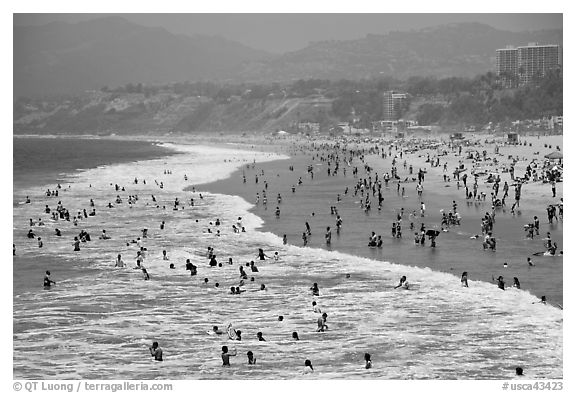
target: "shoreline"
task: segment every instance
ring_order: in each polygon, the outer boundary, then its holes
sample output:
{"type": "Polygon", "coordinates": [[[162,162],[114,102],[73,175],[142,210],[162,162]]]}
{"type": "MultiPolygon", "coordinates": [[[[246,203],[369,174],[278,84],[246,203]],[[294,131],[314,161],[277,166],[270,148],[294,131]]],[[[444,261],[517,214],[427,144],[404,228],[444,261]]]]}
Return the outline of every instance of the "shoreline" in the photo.
{"type": "Polygon", "coordinates": [[[80,172],[103,166],[171,156],[178,153],[172,148],[163,146],[163,142],[142,139],[137,141],[121,139],[123,147],[114,146],[116,151],[111,150],[112,145],[105,143],[113,139],[93,138],[79,138],[75,137],[65,138],[39,137],[32,136],[24,138],[13,138],[14,143],[12,180],[13,186],[13,195],[37,187],[54,186],[56,182],[67,182],[70,177],[76,176],[80,172]],[[62,140],[67,140],[73,142],[75,151],[70,152],[55,145],[62,140]],[[88,146],[83,143],[88,140],[95,141],[103,148],[110,150],[104,155],[100,155],[99,151],[93,146],[88,146]],[[53,162],[47,163],[36,162],[37,157],[45,155],[47,151],[51,152],[53,162]],[[45,140],[51,142],[35,144],[31,142],[45,140]]]}
{"type": "MultiPolygon", "coordinates": [[[[33,369],[36,376],[56,375],[60,377],[127,376],[144,379],[162,377],[208,379],[221,378],[298,379],[300,374],[293,370],[303,356],[310,356],[317,368],[317,378],[382,378],[386,379],[471,377],[491,379],[509,375],[512,357],[533,370],[535,376],[562,377],[561,311],[532,303],[536,298],[523,290],[500,291],[471,277],[471,287],[464,290],[453,276],[423,268],[388,263],[338,252],[327,253],[323,249],[282,246],[280,238],[250,231],[261,223],[259,216],[250,212],[250,204],[236,196],[205,194],[203,200],[197,200],[201,185],[193,195],[198,205],[177,212],[143,205],[154,192],[160,204],[170,205],[175,196],[186,202],[191,193],[185,191],[184,173],[190,175],[189,183],[202,184],[213,174],[227,173],[228,179],[236,179],[231,168],[250,164],[252,153],[242,152],[232,159],[228,151],[216,156],[210,148],[201,155],[128,163],[84,171],[76,177],[70,193],[62,193],[63,204],[85,204],[93,194],[99,208],[117,195],[109,181],[127,185],[127,193],[138,193],[143,197],[133,210],[122,204],[112,211],[101,209],[99,215],[80,224],[93,233],[106,227],[113,238],[102,242],[96,239],[79,254],[74,254],[67,239],[46,240],[45,261],[53,266],[29,264],[34,278],[42,277],[41,270],[50,267],[60,284],[46,296],[38,296],[35,290],[18,295],[13,318],[20,322],[15,330],[15,375],[33,369]],[[215,347],[229,342],[204,334],[213,324],[224,325],[229,321],[244,331],[246,339],[236,344],[241,351],[254,350],[265,370],[247,370],[241,366],[223,370],[215,347]],[[153,279],[144,282],[131,268],[124,271],[112,268],[116,253],[133,256],[134,250],[124,243],[143,227],[150,228],[146,266],[153,279]],[[228,285],[237,280],[237,266],[253,258],[257,247],[281,251],[281,260],[259,262],[260,273],[250,273],[258,280],[246,284],[247,293],[239,297],[226,294],[228,285]],[[145,367],[142,353],[152,339],[161,343],[170,362],[160,369],[145,367]],[[50,354],[38,365],[35,348],[64,341],[72,356],[54,366],[50,354]],[[235,265],[212,269],[193,251],[205,249],[206,245],[215,245],[221,261],[234,256],[235,265]],[[330,314],[330,331],[324,334],[314,332],[315,318],[308,305],[313,298],[330,314]],[[386,352],[386,356],[374,354],[375,367],[370,374],[357,370],[357,353],[371,348],[386,352]],[[97,361],[101,345],[117,353],[123,367],[103,367],[97,361]],[[471,373],[454,358],[454,346],[471,362],[482,361],[489,366],[471,373]],[[407,274],[417,290],[405,292],[392,290],[400,274],[407,274]],[[199,277],[190,278],[182,265],[186,257],[199,264],[199,277]],[[240,212],[249,231],[237,235],[229,229],[240,212]],[[217,216],[223,219],[221,238],[204,230],[217,216]],[[64,267],[79,266],[81,277],[64,279],[64,267]],[[255,331],[263,331],[274,351],[254,341],[255,331]],[[322,292],[319,298],[309,297],[310,281],[318,281],[322,292]],[[178,269],[170,270],[162,260],[161,249],[165,248],[178,269]],[[222,283],[221,290],[201,284],[204,277],[222,283]],[[148,185],[131,185],[135,175],[149,180],[148,185]],[[302,340],[297,343],[289,340],[290,332],[299,330],[302,340]],[[535,345],[532,337],[543,337],[550,346],[535,345]],[[153,179],[165,181],[165,188],[154,187],[153,179]],[[39,318],[46,324],[37,329],[31,322],[39,318]],[[269,289],[265,294],[255,289],[263,282],[269,289]],[[329,361],[317,356],[318,351],[331,354],[329,361]],[[158,223],[166,218],[167,228],[159,232],[158,223]],[[498,349],[490,345],[492,339],[499,339],[498,349]],[[284,324],[277,321],[277,313],[285,316],[284,324]],[[402,354],[412,353],[410,365],[402,354]],[[548,363],[542,367],[540,357],[545,356],[548,363]],[[478,334],[478,340],[470,340],[470,334],[478,334]],[[99,273],[84,271],[86,265],[99,273]],[[59,261],[51,261],[50,255],[58,256],[59,261]],[[65,249],[53,248],[62,242],[65,249]],[[161,173],[167,167],[173,174],[161,173]],[[486,325],[489,333],[477,327],[486,325]],[[544,326],[551,331],[537,331],[544,326]]],[[[28,209],[44,209],[42,201],[15,211],[24,236],[28,209]]],[[[26,240],[17,235],[18,249],[23,255],[36,254],[39,248],[26,249],[26,240]]],[[[290,160],[269,161],[285,167],[290,160]]],[[[183,148],[191,151],[202,147],[183,148]]]]}
{"type": "MultiPolygon", "coordinates": [[[[540,216],[542,231],[550,230],[562,249],[562,224],[549,228],[542,211],[534,202],[543,202],[538,194],[545,185],[535,184],[529,186],[538,192],[522,196],[520,212],[514,217],[510,217],[509,210],[498,214],[497,222],[504,220],[503,232],[497,225],[495,235],[499,242],[504,242],[502,251],[494,253],[482,252],[481,240],[473,241],[468,238],[480,232],[478,228],[482,214],[489,209],[488,202],[474,203],[467,207],[463,197],[463,186],[456,195],[455,182],[445,183],[441,179],[442,167],[433,168],[429,167],[424,184],[424,195],[432,223],[426,218],[427,226],[439,227],[440,222],[439,209],[450,210],[452,199],[457,200],[460,208],[465,211],[462,225],[453,229],[455,233],[442,234],[438,240],[439,246],[433,254],[414,250],[411,233],[407,230],[402,243],[389,240],[389,226],[398,209],[414,197],[396,199],[395,190],[385,195],[384,210],[377,215],[386,217],[387,223],[383,228],[378,219],[370,221],[377,226],[358,232],[359,222],[354,229],[358,233],[342,242],[337,238],[332,248],[352,255],[387,261],[403,265],[425,267],[459,276],[461,270],[468,270],[470,274],[484,282],[493,283],[492,276],[505,275],[510,283],[513,276],[519,276],[524,288],[537,297],[545,295],[559,303],[563,304],[562,287],[562,257],[552,258],[535,257],[530,255],[541,247],[539,240],[534,240],[534,247],[523,243],[524,232],[515,229],[530,221],[534,213],[540,216]],[[366,249],[364,242],[371,230],[382,233],[385,241],[383,250],[366,249]],[[478,260],[482,268],[470,263],[462,265],[458,257],[460,251],[478,260]],[[547,269],[537,273],[527,268],[526,259],[529,255],[540,268],[547,269]],[[445,237],[449,237],[447,244],[443,245],[445,237]],[[551,265],[547,259],[556,260],[551,265]],[[449,183],[452,187],[440,187],[449,183]],[[387,200],[391,203],[387,212],[387,200]],[[508,232],[516,233],[512,238],[508,232]],[[502,269],[504,260],[508,264],[502,269]],[[470,245],[475,249],[470,253],[470,245]]],[[[254,173],[264,169],[266,176],[261,177],[270,183],[268,210],[263,210],[261,204],[253,206],[250,211],[265,221],[259,231],[273,233],[280,238],[287,233],[290,244],[302,246],[299,234],[292,229],[303,224],[307,217],[292,207],[286,214],[297,214],[297,219],[285,217],[286,204],[293,196],[289,190],[289,183],[296,181],[284,179],[291,174],[285,169],[290,165],[298,166],[304,157],[295,156],[284,162],[273,161],[257,167],[255,171],[241,168],[226,179],[196,187],[212,192],[240,196],[253,205],[256,191],[262,193],[263,187],[254,184],[254,173]],[[283,214],[279,220],[273,216],[276,204],[275,195],[280,190],[283,199],[280,205],[283,214]],[[278,175],[288,184],[277,183],[273,177],[278,175]],[[240,182],[242,172],[246,172],[247,184],[240,182]]],[[[325,249],[322,230],[326,225],[334,227],[335,217],[322,210],[314,200],[305,200],[297,207],[323,214],[324,218],[317,214],[310,222],[315,229],[316,236],[312,236],[309,246],[325,249]]],[[[337,205],[335,195],[348,181],[331,185],[324,183],[318,185],[335,191],[317,194],[328,210],[328,205],[337,205]]],[[[414,164],[415,172],[418,167],[424,167],[423,158],[410,154],[406,159],[414,164]]],[[[382,169],[389,159],[383,161],[373,156],[367,160],[376,168],[382,169]]],[[[344,217],[343,231],[348,231],[346,222],[352,219],[344,217]]],[[[300,164],[299,173],[304,178],[304,166],[300,164]]],[[[416,183],[410,182],[401,184],[413,188],[416,183]]],[[[513,201],[513,190],[508,199],[509,207],[513,201]]],[[[315,181],[324,181],[320,173],[315,181]]],[[[354,207],[347,203],[352,215],[354,207]]],[[[407,195],[416,193],[412,189],[407,195]]],[[[559,196],[563,190],[559,187],[559,196]]]]}

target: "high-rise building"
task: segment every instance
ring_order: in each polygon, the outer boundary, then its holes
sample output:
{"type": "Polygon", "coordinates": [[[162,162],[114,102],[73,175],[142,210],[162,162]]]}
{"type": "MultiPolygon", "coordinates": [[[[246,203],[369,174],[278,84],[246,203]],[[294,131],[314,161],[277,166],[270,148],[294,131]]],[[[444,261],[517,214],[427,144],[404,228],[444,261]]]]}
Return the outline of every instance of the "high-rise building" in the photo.
{"type": "Polygon", "coordinates": [[[558,69],[559,65],[559,45],[540,45],[532,43],[527,46],[518,47],[518,72],[520,85],[531,84],[537,79],[542,77],[550,71],[558,69]]]}
{"type": "Polygon", "coordinates": [[[401,111],[405,100],[407,97],[405,93],[400,93],[392,91],[388,91],[383,93],[383,120],[390,121],[398,120],[401,115],[401,111]]]}
{"type": "Polygon", "coordinates": [[[496,58],[497,74],[500,78],[503,87],[510,88],[517,87],[518,83],[518,50],[512,47],[508,47],[504,49],[499,49],[496,51],[497,55],[496,58]]]}
{"type": "Polygon", "coordinates": [[[514,87],[532,84],[547,73],[560,67],[560,50],[559,45],[540,45],[536,43],[531,43],[517,48],[510,47],[496,50],[496,57],[497,73],[504,87],[514,87]]]}

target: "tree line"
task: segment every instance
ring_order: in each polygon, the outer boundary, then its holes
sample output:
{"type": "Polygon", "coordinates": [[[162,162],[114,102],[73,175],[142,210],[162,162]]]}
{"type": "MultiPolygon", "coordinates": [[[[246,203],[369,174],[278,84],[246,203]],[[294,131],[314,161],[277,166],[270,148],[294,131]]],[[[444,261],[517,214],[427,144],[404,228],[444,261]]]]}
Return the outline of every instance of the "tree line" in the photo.
{"type": "Polygon", "coordinates": [[[331,80],[317,79],[297,80],[293,82],[265,84],[249,83],[224,84],[213,82],[184,82],[163,86],[126,85],[110,91],[131,93],[156,94],[162,91],[187,96],[200,96],[207,97],[220,104],[229,102],[232,97],[248,100],[258,100],[300,98],[315,96],[332,99],[331,112],[327,115],[340,121],[350,121],[354,118],[365,124],[382,119],[384,92],[392,90],[407,93],[407,102],[402,108],[402,115],[417,121],[422,125],[478,124],[540,118],[546,116],[563,114],[563,93],[562,74],[559,70],[540,77],[535,84],[514,89],[505,89],[498,76],[491,72],[472,78],[453,77],[445,78],[423,77],[412,77],[406,80],[400,80],[388,77],[357,80],[331,80]]]}
{"type": "MultiPolygon", "coordinates": [[[[354,80],[336,80],[314,79],[298,80],[287,83],[247,83],[183,82],[160,85],[128,84],[114,88],[102,87],[101,91],[112,94],[141,94],[147,97],[163,93],[180,96],[196,96],[209,99],[213,104],[225,104],[234,100],[272,100],[298,98],[322,98],[331,100],[330,110],[321,113],[323,121],[356,121],[366,126],[372,122],[382,119],[383,107],[383,94],[389,90],[408,93],[400,114],[405,119],[417,120],[420,125],[475,125],[541,118],[546,116],[563,114],[563,81],[561,69],[540,77],[533,85],[512,89],[506,89],[497,75],[491,72],[472,78],[452,77],[446,78],[424,77],[412,77],[406,80],[400,80],[389,77],[354,80]]],[[[15,111],[28,100],[15,101],[15,111]]]]}

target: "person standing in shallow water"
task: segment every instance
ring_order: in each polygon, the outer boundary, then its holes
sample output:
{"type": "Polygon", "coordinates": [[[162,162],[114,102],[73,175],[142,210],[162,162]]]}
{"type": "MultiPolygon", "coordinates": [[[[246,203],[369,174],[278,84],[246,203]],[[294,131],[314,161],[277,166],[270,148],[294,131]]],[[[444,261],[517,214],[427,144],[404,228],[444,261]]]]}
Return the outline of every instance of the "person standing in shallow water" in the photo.
{"type": "Polygon", "coordinates": [[[80,251],[80,242],[77,236],[76,238],[75,236],[74,240],[74,244],[73,242],[74,247],[74,251],[80,251]]]}
{"type": "Polygon", "coordinates": [[[267,258],[271,258],[265,254],[263,250],[264,249],[259,248],[258,251],[258,258],[261,260],[265,260],[267,258]]]}
{"type": "Polygon", "coordinates": [[[325,237],[327,247],[331,245],[331,239],[332,235],[330,227],[327,227],[325,237]]]}
{"type": "Polygon", "coordinates": [[[314,370],[312,364],[310,360],[306,359],[305,362],[305,369],[303,370],[303,374],[314,373],[314,370]]]}
{"type": "Polygon", "coordinates": [[[366,363],[365,364],[365,368],[368,369],[372,368],[371,355],[369,353],[365,353],[364,358],[366,363]]]}
{"type": "Polygon", "coordinates": [[[328,329],[328,325],[326,325],[327,315],[327,313],[323,313],[321,317],[319,317],[317,321],[318,329],[317,327],[317,332],[323,332],[328,329]]]}
{"type": "Polygon", "coordinates": [[[222,353],[221,355],[223,363],[222,365],[225,366],[230,366],[230,364],[229,360],[230,356],[236,356],[236,351],[234,348],[233,352],[229,352],[228,347],[226,346],[222,346],[222,353]]]}
{"type": "Polygon", "coordinates": [[[319,290],[318,285],[317,283],[313,283],[313,286],[309,289],[312,291],[312,295],[317,296],[319,296],[319,290]]]}
{"type": "MultiPolygon", "coordinates": [[[[502,275],[497,278],[497,284],[499,289],[504,290],[505,290],[505,282],[502,275]]],[[[491,278],[494,280],[494,277],[491,278]]]]}
{"type": "Polygon", "coordinates": [[[155,341],[149,349],[151,354],[151,356],[153,356],[156,361],[163,361],[163,357],[162,356],[163,352],[161,348],[159,346],[158,342],[155,341]]]}
{"type": "Polygon", "coordinates": [[[54,283],[55,286],[56,282],[52,280],[51,281],[50,275],[50,271],[46,271],[45,273],[44,282],[44,288],[50,288],[52,283],[53,285],[54,283]]]}

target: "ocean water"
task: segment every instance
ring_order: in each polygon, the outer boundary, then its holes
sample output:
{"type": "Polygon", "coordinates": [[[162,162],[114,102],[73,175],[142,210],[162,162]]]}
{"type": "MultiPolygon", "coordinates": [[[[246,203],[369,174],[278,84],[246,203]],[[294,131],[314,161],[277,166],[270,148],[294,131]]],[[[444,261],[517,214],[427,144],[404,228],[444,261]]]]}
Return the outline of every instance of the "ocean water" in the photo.
{"type": "MultiPolygon", "coordinates": [[[[563,305],[563,257],[534,256],[533,253],[545,250],[543,238],[548,230],[553,240],[563,249],[563,221],[548,224],[545,212],[546,203],[553,203],[548,188],[538,200],[523,200],[517,214],[510,214],[511,201],[509,196],[507,208],[496,210],[496,220],[493,233],[497,241],[497,252],[483,250],[482,237],[471,239],[474,235],[481,234],[481,218],[490,208],[490,200],[468,204],[464,197],[464,188],[457,190],[454,182],[444,183],[441,174],[434,174],[431,169],[425,178],[423,199],[418,198],[414,182],[402,183],[407,192],[402,196],[394,182],[381,186],[384,199],[381,211],[376,208],[377,197],[371,197],[373,206],[369,214],[365,213],[360,204],[361,195],[353,196],[353,189],[359,178],[366,177],[361,161],[355,158],[345,177],[340,169],[338,176],[327,176],[327,163],[311,157],[313,152],[299,152],[292,149],[290,159],[248,167],[244,166],[229,178],[205,185],[213,193],[236,194],[255,204],[250,211],[265,220],[261,231],[274,233],[279,236],[286,234],[289,244],[302,245],[302,233],[305,229],[305,222],[309,223],[313,234],[307,242],[310,247],[327,249],[383,261],[428,268],[453,274],[458,277],[466,270],[470,279],[494,283],[491,278],[503,275],[508,286],[512,285],[514,277],[518,277],[522,288],[539,297],[545,295],[550,303],[563,305]],[[417,231],[422,223],[428,228],[440,229],[441,211],[451,211],[453,199],[458,203],[458,212],[462,215],[461,225],[450,227],[448,232],[441,232],[435,248],[431,248],[428,239],[425,246],[414,244],[414,231],[408,230],[411,220],[417,231]],[[540,235],[528,240],[524,227],[535,215],[541,217],[540,235]],[[391,236],[391,226],[400,210],[404,209],[402,240],[391,236]],[[367,248],[368,239],[372,231],[383,238],[383,248],[367,248]],[[343,221],[342,233],[336,234],[336,215],[331,213],[330,206],[335,206],[343,221]],[[326,246],[324,236],[327,226],[331,226],[333,234],[331,247],[326,246]],[[426,218],[419,217],[420,200],[427,204],[426,218]],[[315,175],[312,180],[307,172],[307,166],[313,166],[315,175]],[[359,169],[358,179],[352,176],[351,170],[356,165],[359,169]],[[262,204],[263,191],[269,196],[267,205],[262,204]],[[275,215],[276,206],[280,207],[281,215],[278,220],[275,215]],[[531,257],[535,266],[529,267],[526,257],[531,257]],[[279,192],[283,201],[278,205],[276,197],[279,192]],[[260,193],[260,202],[256,204],[256,192],[260,193]],[[416,211],[416,217],[408,216],[412,211],[416,211]],[[298,186],[299,176],[304,181],[298,186]],[[254,183],[257,174],[260,182],[254,183]],[[290,189],[295,184],[295,193],[290,189]],[[343,194],[348,186],[348,195],[343,194]]],[[[365,160],[381,175],[390,170],[392,157],[383,158],[371,154],[365,160]]],[[[428,166],[418,156],[426,157],[426,153],[433,155],[435,151],[420,151],[403,156],[408,160],[419,161],[422,167],[428,166]]],[[[490,194],[492,184],[479,181],[479,190],[490,194]]],[[[398,172],[402,179],[409,175],[408,170],[399,165],[398,172]]]]}
{"type": "Polygon", "coordinates": [[[452,274],[421,267],[407,266],[322,249],[283,245],[278,235],[257,231],[264,221],[249,210],[253,205],[238,196],[202,192],[202,185],[194,192],[183,189],[231,175],[239,166],[282,158],[274,154],[191,146],[168,146],[182,153],[176,156],[104,166],[70,174],[58,198],[43,196],[44,186],[14,190],[15,201],[22,202],[27,194],[33,202],[14,206],[13,231],[17,256],[13,259],[14,273],[14,378],[38,379],[275,379],[317,378],[424,379],[506,379],[513,376],[515,366],[522,366],[530,378],[563,378],[563,312],[554,307],[534,303],[539,298],[520,290],[497,291],[492,284],[471,280],[469,288],[462,288],[452,274]],[[58,200],[73,213],[89,206],[90,197],[95,200],[97,215],[78,222],[53,221],[43,212],[46,204],[55,209],[58,200]],[[148,238],[142,241],[148,251],[144,264],[152,278],[146,281],[135,267],[136,247],[128,243],[148,228],[148,238]],[[239,285],[238,267],[254,259],[260,272],[247,274],[256,280],[247,280],[242,295],[229,295],[229,287],[239,285]],[[242,331],[242,342],[206,333],[216,324],[223,330],[229,322],[242,331]],[[316,333],[316,318],[311,305],[314,299],[328,316],[329,331],[316,333]],[[26,239],[30,218],[42,217],[46,225],[32,228],[44,240],[44,248],[38,248],[36,240],[26,239]],[[220,349],[223,344],[238,350],[230,368],[221,367],[220,349]],[[81,252],[73,252],[72,240],[82,228],[90,233],[93,241],[81,244],[81,252]],[[165,362],[154,362],[147,351],[152,341],[158,341],[164,352],[165,362]],[[210,268],[202,252],[212,245],[222,267],[210,268]],[[41,284],[44,270],[50,270],[57,285],[45,291],[41,284]],[[268,255],[279,252],[280,260],[256,261],[257,249],[262,247],[268,255]],[[408,275],[412,290],[392,290],[401,275],[408,275]],[[183,265],[188,257],[198,268],[198,276],[191,277],[183,265]],[[305,376],[301,373],[305,358],[312,361],[316,373],[305,376]],[[234,233],[231,227],[241,215],[247,233],[234,233]],[[364,370],[363,353],[371,352],[374,368],[364,370]],[[255,354],[259,364],[250,367],[245,357],[249,349],[255,354]],[[117,254],[122,254],[127,268],[113,268],[117,254]],[[314,281],[320,285],[320,296],[311,296],[309,288],[314,281]],[[139,199],[131,208],[127,203],[128,195],[138,195],[139,199]],[[216,217],[222,222],[219,237],[214,233],[216,217]],[[97,239],[103,228],[113,239],[97,239]],[[181,209],[172,210],[174,198],[181,200],[181,209]],[[115,192],[114,183],[125,187],[126,192],[115,192]],[[259,342],[255,335],[260,330],[267,341],[259,342]],[[290,338],[293,331],[299,332],[300,342],[290,338]],[[62,237],[53,236],[56,227],[62,231],[62,237]],[[113,203],[118,194],[124,201],[120,204],[113,203]],[[161,259],[165,248],[170,261],[161,259]],[[257,290],[264,283],[268,291],[257,290]],[[109,201],[117,207],[105,208],[109,201]]]}
{"type": "Polygon", "coordinates": [[[127,140],[114,140],[98,138],[48,137],[39,138],[35,137],[14,137],[13,142],[13,165],[14,187],[21,188],[36,185],[56,182],[68,173],[101,165],[109,165],[113,163],[135,161],[142,159],[159,158],[173,153],[172,152],[155,144],[143,141],[127,140]]]}

